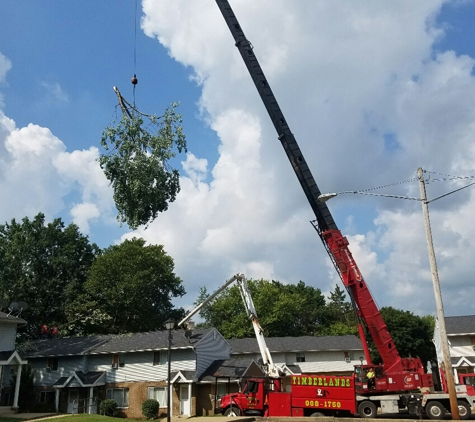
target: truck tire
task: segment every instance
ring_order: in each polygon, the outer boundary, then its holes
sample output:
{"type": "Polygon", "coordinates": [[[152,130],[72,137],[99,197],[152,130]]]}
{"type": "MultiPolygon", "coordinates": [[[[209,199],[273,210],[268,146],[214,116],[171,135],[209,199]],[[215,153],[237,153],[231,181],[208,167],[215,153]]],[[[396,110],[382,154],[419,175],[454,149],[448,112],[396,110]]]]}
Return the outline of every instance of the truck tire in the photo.
{"type": "Polygon", "coordinates": [[[446,412],[445,408],[440,402],[436,401],[431,401],[425,406],[425,411],[429,418],[432,419],[439,420],[444,419],[446,412]]]}
{"type": "Polygon", "coordinates": [[[458,400],[458,405],[459,415],[461,420],[466,420],[470,418],[471,414],[471,408],[469,404],[466,401],[462,400],[458,400]]]}
{"type": "Polygon", "coordinates": [[[321,412],[315,412],[311,414],[310,417],[324,417],[325,415],[321,412]]]}
{"type": "Polygon", "coordinates": [[[224,415],[225,416],[229,417],[240,416],[241,414],[241,412],[239,408],[237,407],[231,406],[225,410],[224,415]]]}
{"type": "Polygon", "coordinates": [[[358,414],[363,418],[375,418],[377,414],[377,410],[376,405],[372,402],[368,400],[366,400],[361,402],[358,406],[358,414]]]}

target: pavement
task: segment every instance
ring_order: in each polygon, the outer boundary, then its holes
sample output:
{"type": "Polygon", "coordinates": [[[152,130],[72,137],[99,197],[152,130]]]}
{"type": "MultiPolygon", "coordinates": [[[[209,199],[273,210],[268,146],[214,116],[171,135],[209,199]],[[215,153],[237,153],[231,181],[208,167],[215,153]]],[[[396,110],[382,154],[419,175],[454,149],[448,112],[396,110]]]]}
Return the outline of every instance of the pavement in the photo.
{"type": "MultiPolygon", "coordinates": [[[[4,416],[11,418],[17,418],[21,420],[36,420],[34,421],[48,420],[60,417],[73,417],[77,415],[73,414],[68,414],[46,413],[18,413],[16,414],[10,414],[4,416]]],[[[229,418],[219,415],[214,416],[196,417],[181,416],[172,417],[170,422],[184,422],[189,419],[194,419],[194,422],[217,422],[218,419],[226,420],[229,418]]],[[[241,417],[233,417],[233,422],[253,422],[257,419],[254,417],[245,416],[241,417]]],[[[162,421],[166,421],[166,419],[162,419],[162,421]]]]}

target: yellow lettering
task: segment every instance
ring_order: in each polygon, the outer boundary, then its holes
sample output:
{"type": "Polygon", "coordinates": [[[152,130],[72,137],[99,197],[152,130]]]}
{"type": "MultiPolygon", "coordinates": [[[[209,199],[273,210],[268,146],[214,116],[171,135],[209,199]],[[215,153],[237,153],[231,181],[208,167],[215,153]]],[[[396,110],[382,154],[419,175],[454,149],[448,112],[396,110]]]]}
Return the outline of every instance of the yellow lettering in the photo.
{"type": "Polygon", "coordinates": [[[313,384],[314,386],[318,385],[318,380],[315,376],[313,379],[313,384]]]}
{"type": "Polygon", "coordinates": [[[346,387],[350,387],[350,379],[347,379],[346,382],[346,387]]]}
{"type": "Polygon", "coordinates": [[[330,378],[329,382],[329,386],[334,386],[334,381],[333,383],[334,379],[332,378],[330,378]]]}
{"type": "Polygon", "coordinates": [[[323,380],[324,384],[322,385],[327,386],[328,386],[327,382],[327,378],[325,378],[323,380]]]}
{"type": "Polygon", "coordinates": [[[335,386],[338,387],[340,386],[340,380],[341,379],[337,378],[335,380],[335,386]]]}
{"type": "Polygon", "coordinates": [[[318,385],[321,386],[323,385],[323,381],[322,378],[318,378],[318,385]]]}
{"type": "Polygon", "coordinates": [[[297,383],[297,377],[293,376],[295,377],[292,377],[292,385],[296,385],[297,383]]]}
{"type": "Polygon", "coordinates": [[[306,377],[302,377],[301,379],[302,385],[307,385],[307,379],[306,377]]]}

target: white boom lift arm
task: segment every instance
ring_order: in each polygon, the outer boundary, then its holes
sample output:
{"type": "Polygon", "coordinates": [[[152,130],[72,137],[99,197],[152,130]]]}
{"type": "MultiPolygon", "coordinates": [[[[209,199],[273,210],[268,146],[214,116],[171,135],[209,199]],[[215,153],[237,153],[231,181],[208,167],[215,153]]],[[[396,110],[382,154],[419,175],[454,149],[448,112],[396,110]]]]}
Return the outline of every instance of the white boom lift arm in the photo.
{"type": "Polygon", "coordinates": [[[234,282],[237,282],[247,315],[252,322],[263,363],[264,370],[266,371],[266,375],[272,378],[279,378],[282,372],[273,362],[271,355],[266,343],[262,328],[259,323],[249,288],[244,275],[238,273],[224,283],[225,284],[209,296],[206,300],[201,303],[182,320],[179,322],[178,326],[184,324],[203,307],[207,305],[212,300],[225,289],[234,282]]]}

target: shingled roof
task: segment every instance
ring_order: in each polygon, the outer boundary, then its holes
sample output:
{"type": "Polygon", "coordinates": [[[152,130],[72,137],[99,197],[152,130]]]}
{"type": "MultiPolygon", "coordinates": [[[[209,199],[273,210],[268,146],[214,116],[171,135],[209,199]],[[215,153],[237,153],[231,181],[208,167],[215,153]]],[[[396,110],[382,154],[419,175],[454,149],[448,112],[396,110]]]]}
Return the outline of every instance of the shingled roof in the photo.
{"type": "MultiPolygon", "coordinates": [[[[280,337],[266,338],[266,343],[271,353],[286,352],[315,351],[345,350],[361,350],[362,346],[361,342],[355,335],[348,335],[344,336],[324,336],[318,337],[314,336],[292,337],[280,337]]],[[[247,338],[243,339],[228,339],[227,342],[231,345],[233,354],[259,353],[259,348],[255,338],[247,338]]]]}
{"type": "Polygon", "coordinates": [[[110,337],[106,336],[92,336],[90,337],[80,337],[62,338],[38,340],[28,345],[28,347],[21,351],[22,357],[27,358],[63,356],[84,355],[93,348],[105,342],[110,337]]]}
{"type": "Polygon", "coordinates": [[[446,331],[448,335],[474,334],[475,334],[475,315],[470,315],[466,316],[459,316],[445,317],[446,331]]]}
{"type": "MultiPolygon", "coordinates": [[[[111,336],[102,344],[90,351],[90,354],[107,353],[133,352],[168,349],[168,331],[156,331],[140,333],[134,333],[111,336]]],[[[209,329],[196,329],[187,337],[184,330],[172,330],[172,349],[179,349],[192,348],[198,342],[208,333],[215,329],[211,328],[209,329]]]]}

